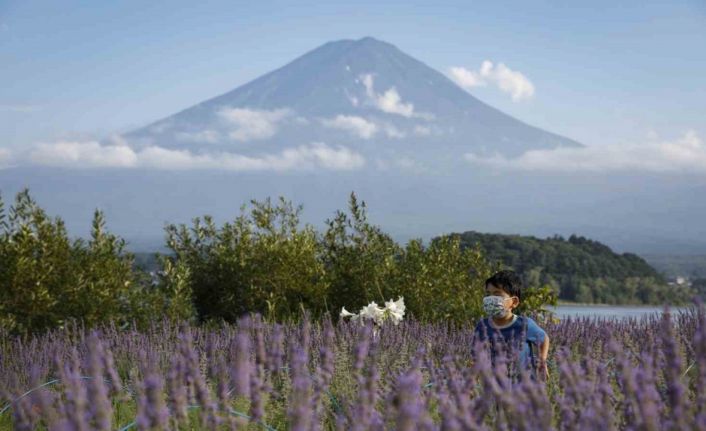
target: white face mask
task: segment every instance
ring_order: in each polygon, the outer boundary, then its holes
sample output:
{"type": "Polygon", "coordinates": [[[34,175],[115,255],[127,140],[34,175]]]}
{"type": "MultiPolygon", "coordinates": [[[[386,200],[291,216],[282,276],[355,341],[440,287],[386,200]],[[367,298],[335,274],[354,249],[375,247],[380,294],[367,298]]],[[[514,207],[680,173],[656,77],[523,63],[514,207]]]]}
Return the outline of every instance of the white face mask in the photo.
{"type": "Polygon", "coordinates": [[[483,298],[483,307],[486,314],[491,317],[500,318],[505,316],[508,312],[505,306],[505,300],[510,299],[512,297],[494,296],[487,296],[483,298]]]}

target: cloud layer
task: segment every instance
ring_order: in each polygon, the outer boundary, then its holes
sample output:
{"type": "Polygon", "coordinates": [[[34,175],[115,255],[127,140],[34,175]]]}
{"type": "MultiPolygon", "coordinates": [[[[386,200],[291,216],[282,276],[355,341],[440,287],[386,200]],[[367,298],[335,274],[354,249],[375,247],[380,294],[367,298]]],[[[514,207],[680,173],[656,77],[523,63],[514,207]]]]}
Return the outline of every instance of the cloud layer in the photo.
{"type": "Polygon", "coordinates": [[[478,71],[469,70],[462,67],[451,67],[449,72],[452,79],[461,87],[468,91],[475,87],[484,86],[491,84],[495,85],[502,91],[511,95],[513,101],[517,102],[531,98],[535,92],[534,86],[530,80],[520,72],[512,70],[502,63],[495,65],[490,60],[485,60],[478,71]]]}
{"type": "Polygon", "coordinates": [[[363,156],[344,146],[330,146],[323,143],[313,143],[285,149],[279,153],[250,156],[229,152],[195,153],[185,150],[176,150],[153,146],[137,151],[124,144],[110,145],[95,141],[81,142],[63,142],[42,143],[21,155],[13,155],[6,149],[0,149],[0,167],[4,167],[11,156],[17,156],[20,161],[29,164],[75,168],[149,168],[170,170],[211,169],[237,171],[290,171],[320,169],[335,170],[353,170],[362,168],[366,163],[363,156]]]}
{"type": "Polygon", "coordinates": [[[516,158],[507,158],[500,156],[485,157],[470,153],[463,155],[469,163],[501,169],[529,171],[556,172],[600,172],[636,171],[662,173],[689,173],[706,174],[706,145],[695,131],[688,131],[681,137],[672,141],[651,141],[641,144],[630,144],[610,146],[595,146],[579,148],[559,148],[552,150],[537,150],[529,151],[516,158]]]}

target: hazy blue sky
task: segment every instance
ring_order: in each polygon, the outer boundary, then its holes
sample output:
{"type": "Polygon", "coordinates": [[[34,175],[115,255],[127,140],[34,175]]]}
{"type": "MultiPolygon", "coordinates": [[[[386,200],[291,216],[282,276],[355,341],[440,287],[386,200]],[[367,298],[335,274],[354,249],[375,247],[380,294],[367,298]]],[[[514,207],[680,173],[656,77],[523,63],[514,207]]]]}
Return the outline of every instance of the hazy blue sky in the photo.
{"type": "Polygon", "coordinates": [[[613,1],[569,2],[477,2],[467,1],[403,2],[359,1],[353,2],[185,1],[28,1],[0,0],[0,136],[4,146],[23,146],[64,137],[94,137],[133,129],[235,88],[330,40],[371,36],[393,43],[400,49],[446,74],[455,66],[477,71],[484,60],[501,63],[525,76],[534,85],[534,95],[517,102],[493,85],[471,89],[478,98],[526,122],[589,144],[638,143],[647,138],[673,139],[689,130],[706,136],[706,3],[702,0],[617,2],[613,1]]]}

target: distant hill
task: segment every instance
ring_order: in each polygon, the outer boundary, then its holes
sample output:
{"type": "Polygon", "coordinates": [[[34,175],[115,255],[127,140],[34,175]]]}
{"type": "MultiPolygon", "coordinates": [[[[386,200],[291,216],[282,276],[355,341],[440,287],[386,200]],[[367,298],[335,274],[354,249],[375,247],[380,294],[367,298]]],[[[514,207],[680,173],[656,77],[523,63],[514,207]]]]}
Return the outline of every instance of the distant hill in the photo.
{"type": "Polygon", "coordinates": [[[558,292],[561,300],[591,303],[626,304],[660,304],[666,302],[679,302],[687,300],[690,293],[686,289],[669,287],[663,276],[638,255],[630,253],[617,254],[604,244],[584,237],[572,235],[568,239],[558,236],[541,239],[529,236],[494,234],[487,234],[470,231],[459,234],[451,234],[460,236],[462,247],[469,247],[478,244],[485,252],[488,258],[520,273],[528,285],[552,285],[558,292]]]}
{"type": "Polygon", "coordinates": [[[688,277],[693,279],[698,278],[706,278],[706,255],[669,255],[647,254],[642,254],[642,257],[652,266],[666,277],[675,277],[679,276],[688,277]]]}

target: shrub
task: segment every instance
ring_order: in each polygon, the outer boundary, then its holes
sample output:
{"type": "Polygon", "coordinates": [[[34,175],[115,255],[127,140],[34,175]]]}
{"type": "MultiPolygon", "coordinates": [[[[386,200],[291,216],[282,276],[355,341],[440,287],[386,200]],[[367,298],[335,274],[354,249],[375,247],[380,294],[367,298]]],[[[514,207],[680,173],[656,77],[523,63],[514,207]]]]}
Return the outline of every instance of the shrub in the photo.
{"type": "Polygon", "coordinates": [[[9,330],[18,333],[62,326],[70,319],[81,319],[87,326],[112,320],[123,321],[134,314],[132,296],[140,291],[140,276],[132,271],[132,255],[123,251],[124,241],[105,231],[105,221],[101,211],[95,210],[90,241],[80,239],[70,242],[63,222],[59,217],[52,221],[30,196],[28,189],[17,194],[14,206],[9,209],[9,218],[4,211],[4,206],[0,198],[0,277],[0,325],[9,330]]]}
{"type": "Polygon", "coordinates": [[[335,312],[336,317],[343,306],[356,310],[372,301],[382,302],[400,293],[395,280],[401,249],[392,238],[378,227],[368,223],[365,201],[359,204],[355,194],[351,193],[349,201],[349,215],[339,210],[334,218],[325,222],[329,226],[323,236],[323,262],[329,287],[328,304],[335,312]]]}
{"type": "Polygon", "coordinates": [[[165,258],[174,270],[163,279],[166,290],[191,291],[195,308],[201,320],[216,319],[234,321],[241,315],[251,312],[259,312],[271,318],[286,319],[296,316],[303,308],[318,316],[324,311],[327,288],[323,266],[319,258],[320,246],[315,229],[309,225],[299,228],[300,206],[296,208],[282,197],[275,206],[269,198],[263,202],[251,201],[252,206],[248,213],[243,205],[240,215],[232,222],[226,222],[221,228],[217,228],[211,216],[193,219],[193,226],[190,230],[183,224],[176,226],[172,224],[166,227],[168,246],[176,256],[165,258]]]}

